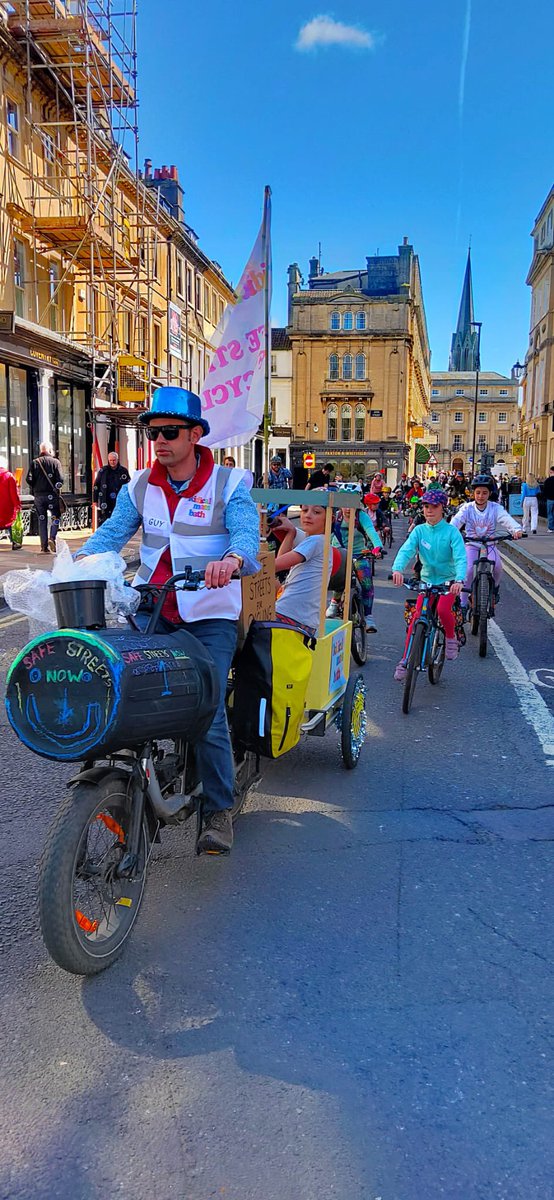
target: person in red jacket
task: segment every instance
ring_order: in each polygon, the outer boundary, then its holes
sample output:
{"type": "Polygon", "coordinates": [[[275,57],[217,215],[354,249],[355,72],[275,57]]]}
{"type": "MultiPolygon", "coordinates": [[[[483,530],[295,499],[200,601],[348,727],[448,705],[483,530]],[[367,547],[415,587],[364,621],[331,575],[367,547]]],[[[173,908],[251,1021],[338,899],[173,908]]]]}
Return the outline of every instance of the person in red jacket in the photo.
{"type": "Polygon", "coordinates": [[[0,460],[0,530],[9,530],[11,548],[15,550],[21,549],[21,544],[14,542],[12,531],[12,527],[16,517],[21,508],[21,503],[14,475],[7,468],[4,460],[0,460]]]}

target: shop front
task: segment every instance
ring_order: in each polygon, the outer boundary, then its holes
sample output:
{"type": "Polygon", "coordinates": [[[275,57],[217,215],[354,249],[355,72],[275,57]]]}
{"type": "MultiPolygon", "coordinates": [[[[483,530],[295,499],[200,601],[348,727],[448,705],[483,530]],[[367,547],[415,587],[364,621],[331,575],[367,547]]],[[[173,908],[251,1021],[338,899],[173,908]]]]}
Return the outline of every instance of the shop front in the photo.
{"type": "Polygon", "coordinates": [[[385,472],[387,483],[393,487],[407,468],[409,448],[406,444],[394,445],[379,443],[361,443],[353,447],[335,442],[310,444],[306,443],[292,443],[290,448],[294,487],[304,487],[310,473],[304,468],[304,453],[315,453],[317,468],[328,462],[332,462],[335,472],[341,472],[345,481],[356,480],[363,481],[370,478],[378,471],[385,472]]]}
{"type": "Polygon", "coordinates": [[[87,410],[90,404],[91,368],[89,359],[78,349],[53,335],[50,339],[42,328],[16,318],[9,329],[6,321],[0,333],[0,458],[16,476],[23,502],[24,514],[32,508],[32,498],[26,477],[33,458],[38,455],[41,442],[50,443],[61,463],[64,477],[63,494],[68,507],[62,527],[85,527],[89,524],[92,482],[91,473],[92,436],[87,423],[87,410]]]}

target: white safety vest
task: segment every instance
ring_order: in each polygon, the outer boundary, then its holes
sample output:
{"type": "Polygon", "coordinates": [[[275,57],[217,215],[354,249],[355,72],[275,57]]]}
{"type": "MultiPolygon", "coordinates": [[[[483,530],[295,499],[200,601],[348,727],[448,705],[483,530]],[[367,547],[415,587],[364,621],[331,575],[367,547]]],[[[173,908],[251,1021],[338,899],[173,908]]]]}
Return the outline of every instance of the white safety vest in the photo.
{"type": "MultiPolygon", "coordinates": [[[[137,584],[148,584],[165,550],[170,550],[173,573],[179,573],[189,565],[198,570],[204,569],[208,562],[222,558],[230,547],[230,537],[225,524],[226,505],[241,481],[248,478],[248,472],[236,468],[229,469],[214,465],[212,473],[199,492],[187,497],[181,495],[172,519],[164,490],[160,486],[150,484],[150,468],[136,472],[128,487],[129,494],[142,519],[143,533],[140,554],[140,566],[133,582],[137,584]]],[[[177,591],[177,603],[181,618],[188,622],[212,618],[238,620],[241,609],[241,584],[237,579],[222,589],[205,589],[195,592],[177,591]]]]}

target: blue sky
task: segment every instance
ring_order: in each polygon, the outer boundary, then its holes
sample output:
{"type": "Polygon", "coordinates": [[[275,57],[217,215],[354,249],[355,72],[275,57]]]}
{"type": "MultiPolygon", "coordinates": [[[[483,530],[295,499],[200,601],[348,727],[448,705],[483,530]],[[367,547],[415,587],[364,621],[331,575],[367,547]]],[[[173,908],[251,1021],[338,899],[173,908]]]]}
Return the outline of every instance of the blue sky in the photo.
{"type": "Polygon", "coordinates": [[[176,163],[185,192],[186,219],[197,231],[203,248],[236,284],[260,222],[264,183],[273,191],[274,324],[286,322],[286,268],[297,260],[304,274],[320,240],[324,270],[363,267],[367,253],[394,253],[406,234],[419,254],[434,370],[445,369],[461,292],[468,242],[471,236],[476,319],[482,320],[482,368],[508,372],[516,359],[524,356],[528,339],[530,290],[524,283],[531,257],[530,229],[552,183],[552,0],[522,6],[519,0],[401,0],[396,3],[336,0],[327,8],[324,0],[212,0],[204,5],[185,0],[139,0],[140,157],[151,157],[155,166],[176,163]]]}

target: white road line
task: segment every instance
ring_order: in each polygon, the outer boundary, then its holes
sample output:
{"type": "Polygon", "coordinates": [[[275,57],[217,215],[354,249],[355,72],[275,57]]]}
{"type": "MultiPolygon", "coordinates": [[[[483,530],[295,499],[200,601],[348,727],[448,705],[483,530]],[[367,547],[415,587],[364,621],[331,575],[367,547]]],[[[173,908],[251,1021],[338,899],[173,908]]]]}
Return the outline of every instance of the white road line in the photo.
{"type": "Polygon", "coordinates": [[[506,557],[502,556],[503,567],[507,574],[539,605],[552,617],[554,617],[554,600],[551,595],[534,580],[524,574],[522,569],[511,560],[508,561],[506,557]]]}
{"type": "Polygon", "coordinates": [[[554,717],[541,695],[530,679],[526,670],[495,620],[490,620],[488,624],[489,639],[516,693],[524,717],[532,727],[541,745],[547,760],[545,765],[554,766],[554,717]]]}

